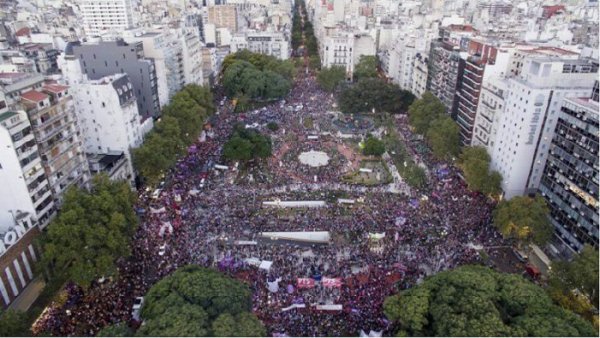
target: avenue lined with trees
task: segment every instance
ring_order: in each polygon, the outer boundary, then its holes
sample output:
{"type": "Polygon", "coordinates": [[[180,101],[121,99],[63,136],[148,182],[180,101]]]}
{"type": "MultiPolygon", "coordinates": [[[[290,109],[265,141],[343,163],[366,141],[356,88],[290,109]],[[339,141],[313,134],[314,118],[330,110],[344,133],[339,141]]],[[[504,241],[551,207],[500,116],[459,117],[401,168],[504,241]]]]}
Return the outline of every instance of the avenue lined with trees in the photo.
{"type": "Polygon", "coordinates": [[[155,123],[154,129],[146,135],[145,140],[142,146],[133,150],[133,165],[146,184],[152,186],[158,183],[167,170],[173,166],[177,160],[198,137],[206,120],[215,110],[211,91],[207,88],[195,85],[189,85],[173,96],[169,105],[164,107],[161,119],[155,123]]]}
{"type": "MultiPolygon", "coordinates": [[[[404,227],[402,235],[390,233],[382,242],[386,256],[406,240],[424,257],[433,251],[448,264],[430,274],[406,257],[388,271],[380,266],[390,262],[373,258],[371,248],[351,248],[354,261],[367,263],[367,282],[348,272],[352,266],[330,267],[328,273],[339,275],[344,285],[336,295],[351,314],[340,321],[323,314],[325,332],[340,332],[336,325],[379,325],[388,319],[385,330],[400,336],[579,336],[598,335],[590,323],[597,319],[594,310],[598,303],[598,251],[588,246],[571,261],[554,264],[546,290],[518,275],[498,272],[479,265],[477,255],[461,239],[517,243],[519,248],[531,243],[544,245],[552,235],[546,202],[541,196],[522,196],[499,202],[490,198],[501,194],[501,175],[490,171],[490,158],[484,147],[460,147],[458,125],[446,114],[443,104],[429,92],[418,99],[411,93],[378,77],[376,56],[362,57],[356,68],[353,83],[345,83],[345,68],[334,67],[317,72],[316,81],[325,92],[336,93],[339,109],[346,114],[372,114],[383,123],[381,139],[368,133],[362,145],[362,155],[380,157],[387,151],[401,176],[421,199],[402,196],[398,205],[385,194],[367,193],[370,209],[361,209],[351,224],[353,233],[373,230],[361,222],[365,213],[371,218],[367,222],[404,227]],[[413,139],[399,133],[395,123],[405,118],[428,146],[421,158],[414,156],[413,139]],[[448,169],[447,180],[433,177],[436,171],[426,172],[424,162],[447,170],[455,160],[470,190],[456,178],[457,168],[448,169]],[[474,204],[482,215],[451,209],[454,190],[466,210],[474,204]],[[373,311],[379,311],[377,318],[360,319],[373,311]],[[443,248],[454,242],[456,252],[443,248]],[[387,278],[396,275],[403,277],[389,282],[387,278]]],[[[133,151],[133,161],[146,186],[153,187],[168,175],[179,179],[154,200],[141,193],[146,215],[136,215],[138,199],[126,182],[113,182],[103,175],[95,177],[90,190],[72,189],[66,193],[62,209],[43,238],[42,267],[59,277],[82,286],[83,294],[99,280],[119,280],[117,261],[130,255],[153,263],[157,254],[151,245],[164,243],[165,250],[151,269],[163,278],[142,282],[145,300],[141,309],[142,326],[131,326],[120,319],[129,317],[130,304],[119,304],[125,311],[118,320],[92,308],[93,318],[100,317],[105,321],[89,330],[100,336],[259,336],[295,333],[283,330],[292,325],[276,301],[305,302],[294,286],[295,248],[286,247],[283,258],[268,247],[254,244],[276,264],[268,273],[249,266],[247,259],[254,248],[239,252],[219,230],[225,229],[227,237],[241,238],[255,230],[275,226],[266,220],[280,216],[263,211],[257,224],[252,223],[254,209],[243,207],[245,192],[260,192],[256,187],[227,187],[223,179],[199,192],[197,178],[184,176],[217,151],[227,161],[250,165],[268,162],[281,135],[269,137],[285,127],[291,133],[285,119],[265,122],[260,128],[247,128],[238,114],[221,111],[218,117],[234,126],[203,144],[197,141],[205,122],[215,111],[212,94],[208,87],[188,86],[174,96],[142,147],[133,151]],[[264,290],[264,283],[284,274],[289,287],[272,294],[264,290]],[[154,234],[166,222],[177,223],[170,234],[154,234]],[[210,149],[192,156],[185,152],[192,144],[210,149]],[[142,250],[132,253],[132,239],[146,241],[142,250]],[[139,222],[147,233],[137,232],[139,222]],[[277,330],[269,326],[279,319],[277,330]],[[238,230],[236,221],[244,226],[238,230]]],[[[223,87],[233,103],[246,110],[253,105],[284,98],[293,87],[296,70],[294,63],[244,51],[226,56],[222,70],[223,87]]],[[[306,16],[304,1],[298,1],[293,19],[292,46],[305,46],[312,69],[319,69],[318,44],[306,16]]],[[[24,314],[3,310],[0,335],[21,335],[29,333],[24,314]]],[[[305,273],[320,280],[326,268],[315,257],[306,258],[305,273]]],[[[320,322],[312,322],[299,311],[298,331],[309,336],[320,322]]],[[[312,247],[319,259],[339,250],[336,242],[331,249],[312,247]]],[[[64,305],[82,300],[64,291],[64,305]]],[[[312,220],[305,211],[295,217],[308,225],[312,220]]],[[[306,129],[314,129],[317,111],[313,105],[314,115],[306,129]]],[[[57,332],[89,332],[79,327],[57,332]]],[[[335,183],[334,178],[325,176],[323,184],[335,183]]],[[[321,296],[306,292],[311,301],[321,296]]]]}

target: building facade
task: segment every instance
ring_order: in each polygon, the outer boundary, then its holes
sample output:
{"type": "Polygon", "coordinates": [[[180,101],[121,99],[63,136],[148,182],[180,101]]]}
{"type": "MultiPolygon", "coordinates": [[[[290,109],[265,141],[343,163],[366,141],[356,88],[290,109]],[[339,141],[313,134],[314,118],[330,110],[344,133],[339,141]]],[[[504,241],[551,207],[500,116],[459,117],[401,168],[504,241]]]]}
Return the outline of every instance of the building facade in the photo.
{"type": "Polygon", "coordinates": [[[135,90],[139,112],[143,119],[150,118],[157,119],[160,115],[160,107],[158,89],[158,83],[154,60],[145,56],[142,42],[128,44],[121,40],[115,41],[73,45],[65,51],[65,59],[70,58],[79,62],[82,74],[91,80],[97,80],[107,76],[124,73],[128,75],[135,90]]]}
{"type": "MultiPolygon", "coordinates": [[[[0,179],[3,187],[0,192],[0,202],[3,210],[20,210],[30,213],[39,223],[41,227],[45,227],[56,213],[53,196],[42,164],[37,145],[29,119],[25,111],[8,111],[4,109],[0,116],[0,179]]],[[[0,224],[11,224],[13,218],[7,213],[1,213],[0,224]]]]}
{"type": "Polygon", "coordinates": [[[38,147],[39,154],[54,197],[60,205],[63,193],[71,186],[86,186],[90,178],[89,170],[80,138],[80,132],[75,113],[73,101],[69,91],[69,87],[55,84],[44,84],[40,89],[27,91],[21,94],[21,105],[27,112],[38,147]]]}
{"type": "Polygon", "coordinates": [[[541,181],[540,192],[547,200],[551,211],[550,219],[555,228],[556,233],[573,251],[580,251],[586,243],[598,248],[599,214],[598,190],[599,160],[598,152],[599,142],[599,124],[598,81],[596,81],[595,98],[580,97],[566,98],[561,105],[555,130],[550,147],[548,157],[541,181]]]}
{"type": "Polygon", "coordinates": [[[521,74],[505,80],[506,91],[503,95],[503,108],[495,122],[497,129],[494,146],[490,148],[491,168],[501,173],[503,177],[502,187],[507,199],[538,189],[540,181],[557,121],[560,105],[564,97],[588,95],[598,74],[598,65],[590,60],[551,58],[534,56],[525,60],[521,74]]]}
{"type": "MultiPolygon", "coordinates": [[[[34,241],[40,232],[37,223],[32,215],[19,209],[4,213],[10,214],[10,221],[6,223],[0,224],[0,308],[5,309],[17,298],[34,278],[34,265],[38,260],[39,254],[34,241]]],[[[5,218],[0,215],[0,219],[5,218]]]]}
{"type": "Polygon", "coordinates": [[[140,146],[143,141],[143,130],[141,118],[138,112],[133,85],[126,74],[116,74],[112,76],[107,76],[98,80],[90,80],[81,83],[73,88],[73,96],[80,128],[82,132],[84,149],[87,154],[106,154],[123,153],[127,161],[128,172],[125,177],[130,181],[134,181],[134,172],[132,166],[131,150],[140,146]]]}
{"type": "Polygon", "coordinates": [[[85,32],[89,36],[97,36],[109,32],[118,32],[133,26],[133,12],[131,0],[80,0],[79,7],[85,32]]]}

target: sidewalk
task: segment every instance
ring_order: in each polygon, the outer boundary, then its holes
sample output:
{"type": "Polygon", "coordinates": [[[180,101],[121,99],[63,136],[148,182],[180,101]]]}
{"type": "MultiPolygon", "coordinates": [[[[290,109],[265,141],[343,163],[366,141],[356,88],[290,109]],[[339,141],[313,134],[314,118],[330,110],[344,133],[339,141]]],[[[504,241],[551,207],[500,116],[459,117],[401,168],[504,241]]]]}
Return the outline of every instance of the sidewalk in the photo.
{"type": "Polygon", "coordinates": [[[42,291],[45,285],[45,283],[42,277],[38,275],[38,277],[31,281],[27,286],[19,295],[10,305],[9,308],[15,310],[24,312],[28,310],[38,297],[42,291]]]}

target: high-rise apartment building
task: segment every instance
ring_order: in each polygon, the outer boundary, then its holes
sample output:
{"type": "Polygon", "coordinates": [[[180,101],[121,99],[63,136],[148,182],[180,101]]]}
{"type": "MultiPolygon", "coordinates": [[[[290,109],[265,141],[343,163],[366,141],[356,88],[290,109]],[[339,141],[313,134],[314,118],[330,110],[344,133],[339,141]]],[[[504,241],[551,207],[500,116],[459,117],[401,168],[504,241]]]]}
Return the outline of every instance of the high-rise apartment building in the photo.
{"type": "MultiPolygon", "coordinates": [[[[41,227],[45,227],[50,221],[56,212],[53,196],[39,155],[38,148],[29,119],[25,111],[10,111],[5,108],[0,113],[0,182],[2,182],[2,189],[0,189],[0,203],[3,211],[10,210],[19,210],[30,213],[33,217],[37,219],[41,227]]],[[[0,224],[12,224],[12,216],[8,213],[0,213],[0,224]]]]}
{"type": "Polygon", "coordinates": [[[597,248],[599,241],[599,218],[598,209],[600,205],[598,199],[599,158],[598,154],[599,140],[599,122],[598,81],[596,81],[592,97],[570,97],[563,100],[558,114],[556,128],[550,145],[548,158],[541,179],[540,192],[547,200],[551,210],[550,219],[555,228],[556,233],[573,251],[580,251],[584,244],[589,244],[597,248]]]}
{"type": "Polygon", "coordinates": [[[79,6],[85,32],[89,36],[97,36],[106,33],[116,33],[133,26],[133,12],[131,0],[80,0],[79,6]]]}
{"type": "Polygon", "coordinates": [[[557,121],[560,106],[564,97],[588,95],[598,74],[598,63],[588,60],[534,55],[525,59],[521,73],[517,76],[501,81],[506,83],[497,87],[504,87],[502,109],[496,112],[497,116],[494,119],[496,134],[488,146],[488,151],[491,157],[491,168],[500,172],[503,178],[502,187],[507,198],[537,190],[542,174],[557,121]]]}
{"type": "Polygon", "coordinates": [[[145,119],[151,117],[157,119],[160,115],[160,109],[157,78],[154,60],[145,56],[143,42],[138,42],[129,44],[121,40],[115,41],[84,44],[76,43],[69,44],[65,51],[64,62],[69,64],[68,69],[77,69],[77,62],[82,71],[74,71],[73,76],[65,73],[65,78],[75,83],[81,80],[82,76],[92,80],[96,80],[116,74],[127,74],[134,88],[137,101],[139,114],[145,119]]]}
{"type": "Polygon", "coordinates": [[[60,203],[64,191],[72,186],[85,186],[90,178],[89,169],[80,138],[81,134],[77,122],[71,95],[69,91],[69,87],[56,84],[45,84],[40,88],[21,93],[21,105],[27,112],[38,147],[39,154],[54,197],[60,203]]]}
{"type": "Polygon", "coordinates": [[[495,47],[483,42],[472,39],[469,40],[467,53],[470,55],[466,58],[462,74],[460,74],[460,87],[457,94],[458,103],[457,108],[457,116],[456,120],[460,128],[460,138],[463,145],[471,145],[472,136],[483,78],[485,67],[489,63],[494,65],[497,51],[495,47]]]}

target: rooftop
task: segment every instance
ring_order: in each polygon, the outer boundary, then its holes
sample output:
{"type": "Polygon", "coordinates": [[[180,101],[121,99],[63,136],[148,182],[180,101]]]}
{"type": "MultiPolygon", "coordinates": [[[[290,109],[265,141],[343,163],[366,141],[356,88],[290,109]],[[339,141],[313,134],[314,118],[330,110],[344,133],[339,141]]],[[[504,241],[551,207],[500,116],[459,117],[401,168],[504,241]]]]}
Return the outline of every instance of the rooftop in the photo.
{"type": "Polygon", "coordinates": [[[14,112],[7,112],[0,114],[0,122],[4,121],[5,120],[9,119],[16,115],[18,115],[18,113],[14,112]]]}
{"type": "Polygon", "coordinates": [[[34,102],[40,102],[48,98],[48,95],[34,90],[32,90],[22,94],[21,97],[26,100],[34,102]]]}
{"type": "Polygon", "coordinates": [[[68,89],[70,87],[66,86],[57,84],[47,84],[43,86],[43,89],[49,92],[56,94],[60,93],[68,89]]]}

